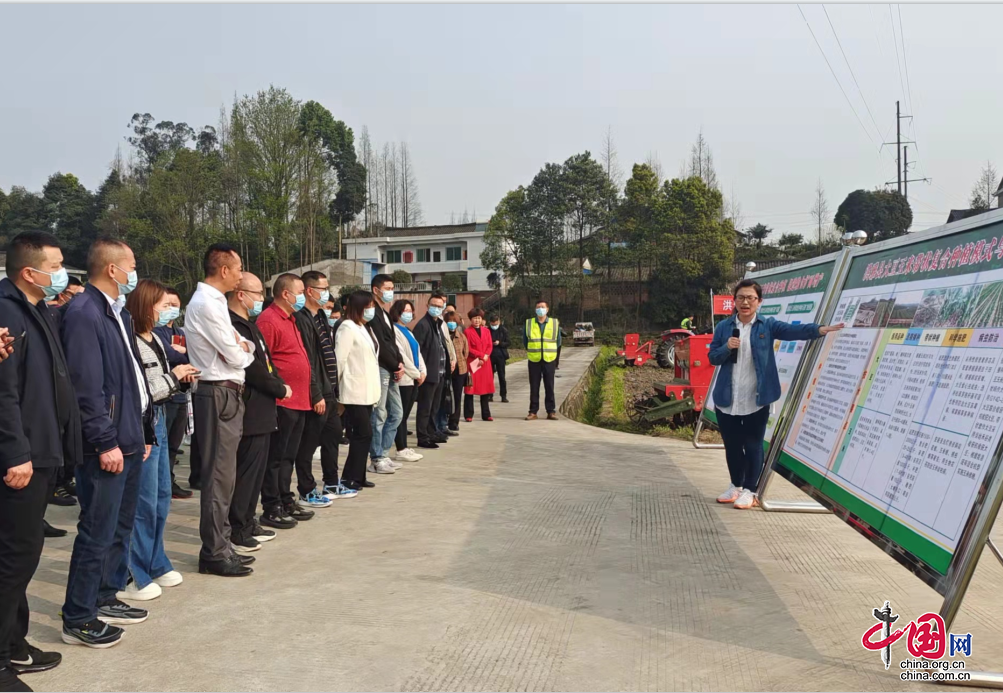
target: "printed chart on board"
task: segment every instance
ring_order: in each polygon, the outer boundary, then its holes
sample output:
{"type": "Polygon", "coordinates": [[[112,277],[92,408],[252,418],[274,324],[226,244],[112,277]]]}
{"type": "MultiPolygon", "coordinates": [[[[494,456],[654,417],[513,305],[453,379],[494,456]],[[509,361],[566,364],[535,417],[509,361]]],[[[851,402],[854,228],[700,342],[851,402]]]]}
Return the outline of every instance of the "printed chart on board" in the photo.
{"type": "MultiPolygon", "coordinates": [[[[793,324],[798,324],[814,322],[819,311],[821,302],[835,265],[835,259],[820,264],[774,275],[768,275],[757,278],[763,288],[763,299],[759,312],[760,318],[772,317],[793,324]]],[[[799,341],[787,342],[777,340],[773,344],[781,388],[781,398],[772,405],[766,432],[765,441],[767,448],[772,438],[779,414],[786,399],[788,390],[807,344],[799,341]]],[[[716,416],[712,397],[713,382],[705,403],[705,417],[716,425],[716,416]]]]}
{"type": "Polygon", "coordinates": [[[941,574],[945,575],[1003,431],[1003,236],[999,224],[956,235],[853,258],[832,322],[846,322],[845,330],[828,336],[811,374],[811,379],[785,442],[779,462],[941,574]]]}

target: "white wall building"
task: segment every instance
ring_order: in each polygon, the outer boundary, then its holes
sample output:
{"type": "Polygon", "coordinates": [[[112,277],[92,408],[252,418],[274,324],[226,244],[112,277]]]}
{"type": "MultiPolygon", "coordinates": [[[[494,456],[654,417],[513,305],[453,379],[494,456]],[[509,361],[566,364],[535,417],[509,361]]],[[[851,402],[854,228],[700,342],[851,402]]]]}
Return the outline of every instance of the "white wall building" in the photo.
{"type": "Polygon", "coordinates": [[[399,269],[411,274],[415,282],[441,282],[446,275],[455,274],[464,276],[467,291],[489,291],[488,275],[492,273],[481,265],[480,256],[485,247],[484,238],[487,223],[469,223],[465,224],[404,228],[387,228],[377,237],[344,239],[345,259],[371,263],[371,275],[367,280],[379,273],[390,274],[399,269]]]}

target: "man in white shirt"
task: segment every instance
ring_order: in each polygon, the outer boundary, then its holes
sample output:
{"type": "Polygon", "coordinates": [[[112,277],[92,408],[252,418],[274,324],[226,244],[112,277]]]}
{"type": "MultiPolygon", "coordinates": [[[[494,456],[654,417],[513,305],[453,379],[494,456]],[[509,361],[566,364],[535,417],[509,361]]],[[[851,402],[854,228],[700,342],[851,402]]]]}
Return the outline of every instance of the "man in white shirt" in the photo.
{"type": "Polygon", "coordinates": [[[229,514],[236,478],[236,454],[242,434],[244,408],[243,395],[245,368],[254,362],[254,343],[239,336],[232,326],[225,294],[236,289],[242,277],[242,260],[233,247],[227,244],[213,244],[206,252],[204,258],[205,282],[200,282],[187,308],[185,320],[189,361],[201,372],[199,384],[192,396],[196,441],[202,462],[200,535],[203,543],[199,558],[199,573],[230,577],[251,575],[253,557],[237,555],[232,546],[229,514]]]}

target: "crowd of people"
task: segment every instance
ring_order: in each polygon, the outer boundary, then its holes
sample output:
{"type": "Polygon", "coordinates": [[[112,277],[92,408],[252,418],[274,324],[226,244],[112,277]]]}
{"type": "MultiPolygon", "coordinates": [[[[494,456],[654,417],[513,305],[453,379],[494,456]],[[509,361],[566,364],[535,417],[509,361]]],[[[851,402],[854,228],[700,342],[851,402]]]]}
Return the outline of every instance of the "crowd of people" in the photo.
{"type": "MultiPolygon", "coordinates": [[[[376,485],[369,475],[392,474],[424,456],[409,444],[408,420],[414,410],[416,448],[434,451],[459,434],[460,417],[471,423],[477,396],[482,421],[490,422],[497,374],[501,403],[508,403],[505,366],[511,339],[498,317],[473,307],[464,319],[443,293],[432,293],[420,321],[413,301],[395,298],[392,277],[375,275],[370,288],[333,300],[327,276],[316,271],[278,276],[268,298],[260,278],[243,270],[238,252],[226,243],[210,246],[203,257],[204,276],[183,312],[179,293],[155,280],[139,279],[134,252],[122,241],[101,237],[88,250],[86,286],[67,275],[58,241],[46,232],[22,232],[9,243],[5,277],[0,283],[0,539],[0,691],[29,691],[20,675],[54,668],[61,660],[60,653],[43,651],[26,641],[30,621],[26,590],[39,562],[44,537],[65,534],[43,520],[48,503],[81,506],[61,614],[63,642],[101,649],[120,643],[126,626],[146,621],[150,613],[139,605],[184,582],[165,550],[164,531],[172,501],[200,497],[198,572],[221,577],[248,577],[262,544],[314,517],[316,511],[376,485]],[[186,436],[190,436],[188,489],[183,488],[174,471],[186,436]],[[339,447],[349,448],[339,471],[339,447]],[[319,452],[321,479],[312,472],[319,452]]],[[[542,299],[523,329],[531,388],[528,421],[538,418],[540,383],[544,383],[546,418],[556,419],[554,380],[561,344],[560,326],[542,299]]]]}

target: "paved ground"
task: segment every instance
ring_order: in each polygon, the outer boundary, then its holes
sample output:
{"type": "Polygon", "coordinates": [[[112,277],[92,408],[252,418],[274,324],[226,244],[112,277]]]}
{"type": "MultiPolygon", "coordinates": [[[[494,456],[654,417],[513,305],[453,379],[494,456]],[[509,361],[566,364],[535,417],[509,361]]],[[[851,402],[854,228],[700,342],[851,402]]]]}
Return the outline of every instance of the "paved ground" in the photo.
{"type": "MultiPolygon", "coordinates": [[[[100,652],[59,643],[59,616],[72,537],[50,541],[30,590],[34,641],[64,652],[62,667],[26,679],[39,690],[918,690],[919,684],[905,685],[859,645],[860,634],[873,623],[870,610],[888,598],[905,620],[940,606],[939,596],[832,516],[742,512],[712,502],[727,481],[721,451],[695,451],[689,444],[605,431],[566,420],[526,422],[525,365],[510,366],[512,404],[495,404],[495,422],[463,424],[460,438],[350,500],[340,502],[261,549],[251,578],[232,580],[197,575],[197,503],[175,501],[168,529],[168,552],[186,581],[150,604],[150,621],[129,628],[121,646],[100,652]]],[[[974,665],[1003,670],[1000,597],[1003,569],[986,554],[956,628],[974,632],[974,665]]],[[[564,351],[558,389],[562,399],[596,351],[564,351]]],[[[73,509],[51,508],[50,520],[72,529],[73,509]]],[[[800,495],[785,482],[777,481],[778,497],[800,495]]]]}

